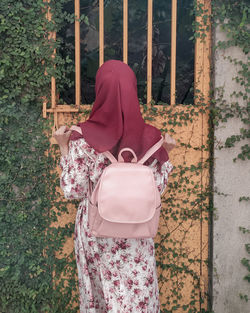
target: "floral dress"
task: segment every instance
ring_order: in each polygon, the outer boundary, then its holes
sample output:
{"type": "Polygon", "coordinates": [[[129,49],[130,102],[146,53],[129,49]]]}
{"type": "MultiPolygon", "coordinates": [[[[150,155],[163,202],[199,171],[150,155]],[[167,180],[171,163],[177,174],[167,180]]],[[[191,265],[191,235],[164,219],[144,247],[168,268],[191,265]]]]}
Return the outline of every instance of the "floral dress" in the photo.
{"type": "MultiPolygon", "coordinates": [[[[159,294],[155,258],[154,242],[153,239],[129,239],[107,238],[96,238],[90,234],[87,216],[88,216],[88,193],[89,179],[94,189],[103,170],[111,162],[103,154],[97,152],[82,138],[69,142],[69,151],[68,155],[61,156],[60,163],[60,167],[62,171],[60,178],[60,185],[64,193],[65,199],[81,199],[76,216],[74,235],[74,241],[79,283],[80,309],[80,313],[127,313],[131,312],[136,313],[160,313],[159,294]]],[[[154,170],[155,179],[159,190],[162,194],[167,184],[168,176],[173,167],[169,160],[161,166],[156,159],[150,166],[154,170]]]]}

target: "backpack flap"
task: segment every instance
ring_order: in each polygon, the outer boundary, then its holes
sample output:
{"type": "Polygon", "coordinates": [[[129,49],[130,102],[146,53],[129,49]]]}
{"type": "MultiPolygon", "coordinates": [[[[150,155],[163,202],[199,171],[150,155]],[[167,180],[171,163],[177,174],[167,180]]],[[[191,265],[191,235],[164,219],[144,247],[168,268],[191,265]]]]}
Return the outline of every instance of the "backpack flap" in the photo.
{"type": "Polygon", "coordinates": [[[133,163],[114,163],[105,168],[105,169],[100,180],[97,203],[98,203],[98,210],[101,217],[109,222],[120,223],[143,223],[149,221],[154,215],[156,210],[161,204],[160,192],[158,191],[152,170],[148,167],[141,164],[133,163]]]}

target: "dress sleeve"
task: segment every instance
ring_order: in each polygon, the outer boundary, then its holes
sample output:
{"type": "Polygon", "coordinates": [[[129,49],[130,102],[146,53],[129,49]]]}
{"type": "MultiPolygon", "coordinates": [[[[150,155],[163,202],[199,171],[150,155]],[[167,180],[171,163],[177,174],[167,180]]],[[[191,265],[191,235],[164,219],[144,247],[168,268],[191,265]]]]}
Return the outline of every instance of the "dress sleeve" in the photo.
{"type": "Polygon", "coordinates": [[[149,165],[152,169],[154,173],[155,178],[158,189],[159,190],[161,195],[162,195],[165,190],[167,186],[169,175],[172,171],[173,170],[173,166],[169,160],[164,163],[161,165],[159,164],[161,163],[156,160],[154,160],[151,165],[149,165]]]}
{"type": "Polygon", "coordinates": [[[67,155],[61,156],[59,165],[62,171],[60,177],[60,186],[64,193],[65,199],[81,199],[87,197],[89,184],[89,169],[92,162],[88,144],[86,143],[84,139],[81,138],[73,141],[69,141],[69,151],[67,155]]]}

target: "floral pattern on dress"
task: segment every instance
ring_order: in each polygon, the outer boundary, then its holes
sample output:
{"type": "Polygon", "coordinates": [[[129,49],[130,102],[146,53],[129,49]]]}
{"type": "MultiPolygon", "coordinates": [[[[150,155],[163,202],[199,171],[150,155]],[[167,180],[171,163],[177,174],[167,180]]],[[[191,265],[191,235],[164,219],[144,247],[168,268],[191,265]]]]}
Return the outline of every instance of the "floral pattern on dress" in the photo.
{"type": "MultiPolygon", "coordinates": [[[[60,178],[60,185],[66,199],[81,199],[76,216],[74,234],[74,240],[75,252],[78,274],[80,305],[80,313],[160,313],[159,295],[155,257],[154,242],[152,238],[138,239],[96,238],[90,234],[88,222],[88,196],[89,182],[92,186],[92,191],[99,179],[105,167],[111,163],[109,159],[101,153],[96,152],[93,148],[88,145],[84,138],[69,142],[69,154],[60,157],[60,167],[62,171],[60,178]]],[[[149,166],[152,168],[158,189],[162,195],[166,187],[168,180],[168,175],[172,171],[173,167],[169,160],[162,165],[155,159],[149,166]]]]}

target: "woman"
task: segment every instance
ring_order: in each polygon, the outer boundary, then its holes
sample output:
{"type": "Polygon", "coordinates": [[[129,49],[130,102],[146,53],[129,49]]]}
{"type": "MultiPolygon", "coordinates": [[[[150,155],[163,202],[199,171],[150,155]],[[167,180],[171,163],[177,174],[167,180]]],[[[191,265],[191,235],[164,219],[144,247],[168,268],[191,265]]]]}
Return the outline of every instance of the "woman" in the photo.
{"type": "MultiPolygon", "coordinates": [[[[98,238],[91,236],[87,219],[88,213],[88,185],[90,180],[93,190],[103,170],[111,162],[101,153],[108,150],[117,158],[119,151],[125,147],[130,147],[135,151],[139,160],[149,148],[159,140],[161,135],[160,130],[145,123],[141,115],[137,91],[137,81],[134,73],[128,65],[118,60],[108,60],[97,71],[95,88],[96,98],[89,119],[85,122],[77,124],[78,132],[65,126],[61,126],[54,134],[61,151],[60,166],[62,170],[60,181],[60,185],[67,199],[81,199],[76,218],[74,236],[75,251],[79,281],[80,313],[103,313],[107,312],[118,313],[139,312],[156,313],[160,312],[159,297],[153,239],[134,239],[98,238]]],[[[168,176],[173,167],[168,158],[168,153],[175,145],[175,140],[165,134],[165,143],[144,163],[153,169],[157,186],[162,194],[167,184],[168,176]]],[[[129,151],[122,154],[127,163],[132,159],[129,151]]]]}

